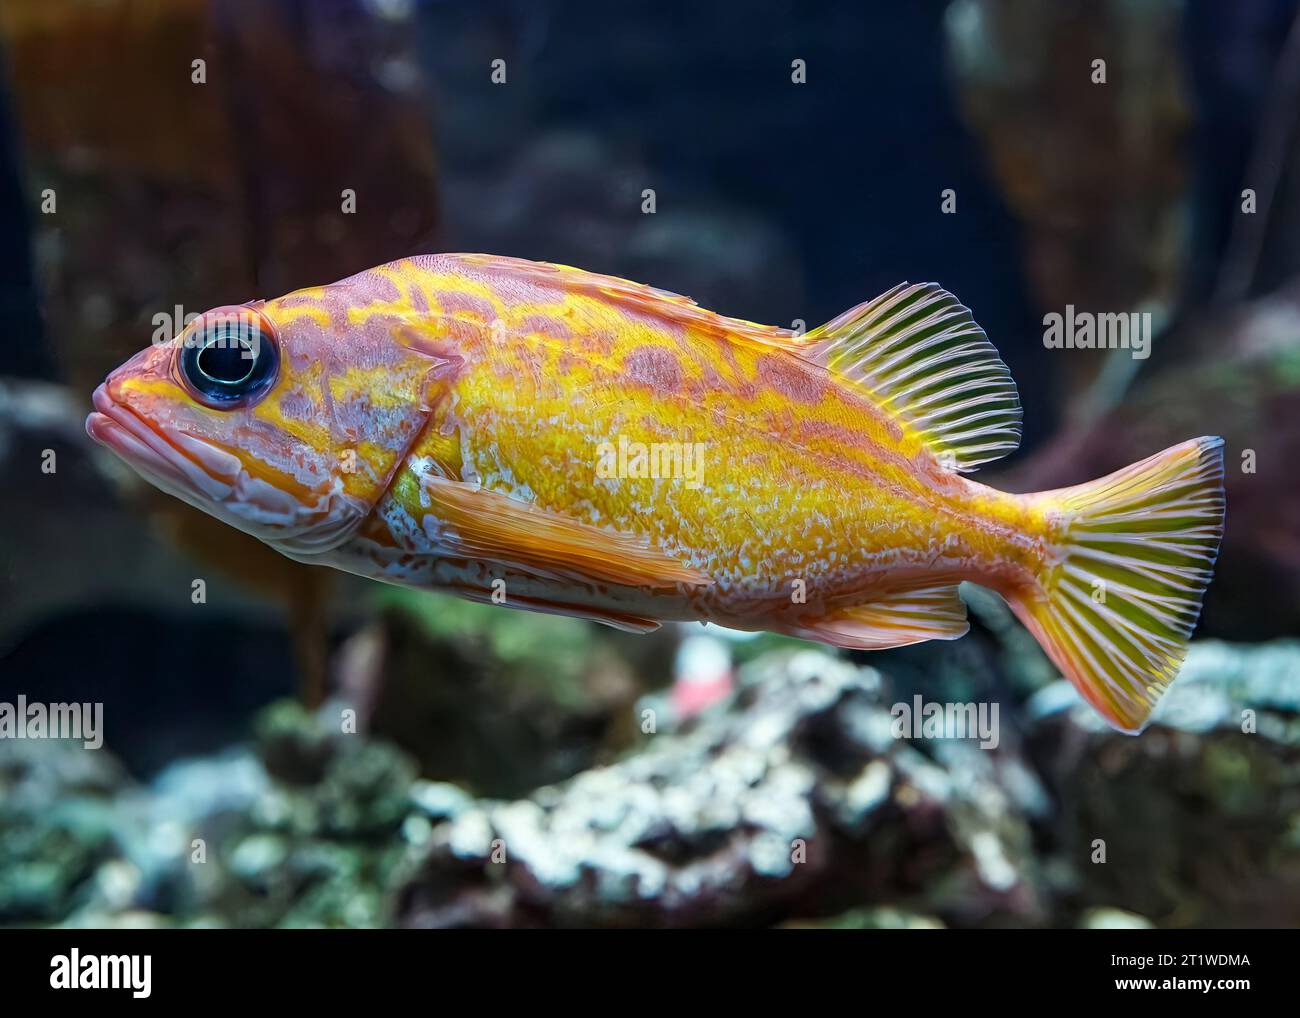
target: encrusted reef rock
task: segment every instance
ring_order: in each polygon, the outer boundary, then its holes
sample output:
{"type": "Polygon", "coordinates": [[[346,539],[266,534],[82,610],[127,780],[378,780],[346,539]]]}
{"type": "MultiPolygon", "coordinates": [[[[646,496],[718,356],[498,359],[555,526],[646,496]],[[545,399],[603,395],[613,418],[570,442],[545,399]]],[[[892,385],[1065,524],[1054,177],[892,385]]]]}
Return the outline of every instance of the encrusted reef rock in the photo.
{"type": "Polygon", "coordinates": [[[1105,926],[1295,925],[1300,919],[1300,642],[1260,645],[1194,644],[1178,680],[1141,739],[1115,733],[1094,717],[1063,681],[1045,687],[1025,704],[1004,702],[999,747],[985,751],[973,739],[899,739],[891,728],[890,704],[910,699],[876,673],[813,650],[755,660],[731,708],[708,713],[686,731],[655,734],[638,754],[510,803],[470,800],[443,786],[426,786],[430,828],[418,865],[397,895],[395,921],[409,925],[711,925],[774,922],[844,926],[1004,925],[1105,926]]]}
{"type": "Polygon", "coordinates": [[[964,923],[995,918],[1024,922],[1042,921],[1028,817],[1046,804],[1036,780],[1013,751],[984,752],[968,740],[913,743],[895,738],[880,675],[813,650],[765,658],[751,666],[732,710],[708,713],[688,731],[648,736],[646,748],[617,764],[593,769],[513,803],[473,802],[437,793],[423,858],[397,899],[396,921],[415,926],[620,925],[687,926],[772,922],[792,917],[830,915],[865,902],[891,902],[964,923]]]}
{"type": "Polygon", "coordinates": [[[173,765],[147,786],[131,781],[107,750],[85,750],[74,742],[0,740],[0,925],[63,924],[77,926],[371,926],[383,923],[395,870],[406,848],[401,829],[410,811],[414,768],[406,757],[385,744],[343,734],[326,707],[318,717],[287,702],[269,709],[259,719],[256,745],[173,765]]]}
{"type": "Polygon", "coordinates": [[[286,702],[261,713],[250,745],[172,765],[146,784],[132,779],[107,750],[40,740],[0,739],[0,925],[359,926],[659,926],[810,925],[864,927],[1297,925],[1300,918],[1300,641],[1262,645],[1196,644],[1148,730],[1139,739],[1115,733],[1096,720],[1063,682],[1045,686],[1026,701],[1009,692],[987,745],[949,730],[899,731],[894,706],[912,703],[915,686],[818,650],[768,651],[743,667],[738,692],[675,729],[649,696],[634,708],[642,742],[620,759],[511,800],[477,797],[458,784],[420,779],[412,757],[354,729],[351,708],[334,702],[313,713],[286,702]]]}
{"type": "Polygon", "coordinates": [[[1046,689],[1029,707],[1047,713],[1033,725],[1030,749],[1059,806],[1051,835],[1076,883],[1062,892],[1060,911],[1122,907],[1160,926],[1257,926],[1293,928],[1300,924],[1300,641],[1281,641],[1256,647],[1209,642],[1194,644],[1179,678],[1157,709],[1152,726],[1138,739],[1112,733],[1081,708],[1050,711],[1060,687],[1046,689]]]}
{"type": "Polygon", "coordinates": [[[118,795],[127,784],[122,770],[109,754],[82,750],[81,743],[0,739],[0,926],[57,922],[84,904],[93,892],[97,872],[117,855],[113,833],[118,795]]]}

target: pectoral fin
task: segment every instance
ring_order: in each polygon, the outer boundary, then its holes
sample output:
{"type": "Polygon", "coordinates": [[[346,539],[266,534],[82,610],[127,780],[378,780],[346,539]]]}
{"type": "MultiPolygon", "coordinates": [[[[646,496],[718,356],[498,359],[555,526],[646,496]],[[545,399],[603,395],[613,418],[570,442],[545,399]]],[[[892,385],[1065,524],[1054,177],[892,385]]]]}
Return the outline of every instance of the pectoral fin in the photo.
{"type": "Polygon", "coordinates": [[[714,582],[706,574],[664,553],[643,536],[616,532],[581,522],[522,501],[466,483],[428,475],[422,481],[431,512],[448,528],[443,537],[460,554],[474,558],[493,560],[527,573],[580,581],[639,587],[653,590],[672,589],[679,585],[708,586],[714,582]]]}
{"type": "Polygon", "coordinates": [[[781,630],[787,634],[850,649],[877,650],[908,645],[935,639],[950,640],[963,636],[969,630],[965,606],[958,596],[955,584],[902,591],[868,604],[839,610],[823,616],[800,618],[797,623],[781,630]]]}

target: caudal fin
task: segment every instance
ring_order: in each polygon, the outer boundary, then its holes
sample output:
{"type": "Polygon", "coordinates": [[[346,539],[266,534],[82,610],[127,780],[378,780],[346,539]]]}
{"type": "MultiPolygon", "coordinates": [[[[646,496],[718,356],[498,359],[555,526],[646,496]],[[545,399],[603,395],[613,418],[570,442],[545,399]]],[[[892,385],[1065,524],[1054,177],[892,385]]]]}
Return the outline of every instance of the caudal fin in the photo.
{"type": "Polygon", "coordinates": [[[1012,608],[1079,692],[1116,728],[1133,734],[1144,729],[1154,705],[1175,676],[1183,660],[1219,548],[1224,520],[1222,438],[1205,437],[1185,442],[1094,482],[1027,497],[1043,501],[1055,517],[1056,555],[1035,586],[1012,597],[1012,608]]]}

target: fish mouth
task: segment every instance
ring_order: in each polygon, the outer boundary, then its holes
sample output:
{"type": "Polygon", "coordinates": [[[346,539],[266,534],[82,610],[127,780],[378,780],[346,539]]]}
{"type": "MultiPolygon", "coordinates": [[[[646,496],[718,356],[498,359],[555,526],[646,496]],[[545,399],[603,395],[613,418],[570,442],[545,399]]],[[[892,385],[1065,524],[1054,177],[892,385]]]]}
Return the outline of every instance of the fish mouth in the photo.
{"type": "Polygon", "coordinates": [[[131,408],[114,400],[106,383],[97,387],[92,397],[93,410],[86,419],[85,426],[89,436],[115,453],[146,480],[168,493],[194,506],[212,512],[212,502],[222,502],[231,495],[242,467],[237,457],[200,440],[181,437],[188,449],[161,434],[131,408]]]}
{"type": "Polygon", "coordinates": [[[251,476],[239,457],[218,445],[178,431],[167,435],[151,425],[144,416],[111,396],[111,380],[97,387],[92,398],[93,409],[84,423],[89,436],[116,454],[151,485],[224,522],[269,543],[286,553],[308,556],[330,550],[348,538],[368,513],[370,507],[343,493],[337,481],[328,489],[305,498],[251,476]]]}

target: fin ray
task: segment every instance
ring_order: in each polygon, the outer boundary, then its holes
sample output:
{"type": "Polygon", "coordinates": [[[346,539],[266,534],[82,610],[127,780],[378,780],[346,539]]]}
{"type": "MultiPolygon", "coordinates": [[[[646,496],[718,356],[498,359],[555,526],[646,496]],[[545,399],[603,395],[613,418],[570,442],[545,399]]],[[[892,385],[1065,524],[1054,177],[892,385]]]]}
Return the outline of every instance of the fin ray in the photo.
{"type": "Polygon", "coordinates": [[[950,458],[956,469],[966,472],[1015,450],[1020,443],[1021,413],[1017,391],[1008,369],[964,305],[935,283],[902,284],[810,332],[796,352],[859,386],[884,411],[900,421],[937,457],[950,458]]]}
{"type": "Polygon", "coordinates": [[[443,538],[454,543],[458,553],[520,566],[524,571],[589,582],[668,589],[681,585],[706,587],[714,582],[706,574],[671,557],[642,536],[619,533],[578,521],[476,485],[426,474],[421,481],[435,516],[453,529],[443,538]]]}
{"type": "Polygon", "coordinates": [[[964,603],[959,599],[957,585],[941,585],[901,591],[865,604],[837,610],[823,616],[800,618],[797,623],[782,630],[788,635],[798,636],[849,649],[876,650],[905,646],[934,639],[951,640],[962,636],[969,630],[964,603]]]}
{"type": "Polygon", "coordinates": [[[1060,516],[1062,535],[1058,542],[1058,558],[1039,579],[1036,589],[1011,596],[1013,609],[1084,698],[1115,727],[1125,732],[1140,732],[1181,665],[1216,558],[1224,522],[1222,438],[1200,438],[1172,448],[1094,482],[1027,497],[1047,502],[1060,516]]]}

